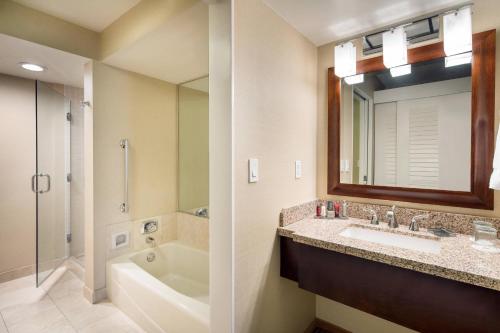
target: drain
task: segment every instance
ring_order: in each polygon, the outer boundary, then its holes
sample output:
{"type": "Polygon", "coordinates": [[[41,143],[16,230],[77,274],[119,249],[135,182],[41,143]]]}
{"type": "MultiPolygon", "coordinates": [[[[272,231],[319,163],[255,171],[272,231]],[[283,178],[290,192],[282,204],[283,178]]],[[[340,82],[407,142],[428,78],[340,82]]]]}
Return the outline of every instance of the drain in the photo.
{"type": "Polygon", "coordinates": [[[150,262],[154,261],[156,257],[155,253],[152,252],[148,254],[146,259],[147,259],[148,262],[150,262]]]}

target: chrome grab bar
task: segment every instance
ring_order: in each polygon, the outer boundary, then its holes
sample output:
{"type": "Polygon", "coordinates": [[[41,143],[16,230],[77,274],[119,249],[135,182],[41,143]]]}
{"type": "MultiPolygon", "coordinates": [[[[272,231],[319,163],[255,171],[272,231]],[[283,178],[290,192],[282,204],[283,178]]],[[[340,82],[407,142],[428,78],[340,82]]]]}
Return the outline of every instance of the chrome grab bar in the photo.
{"type": "Polygon", "coordinates": [[[42,173],[38,174],[34,174],[31,178],[31,187],[33,192],[35,193],[42,194],[50,191],[51,187],[51,178],[49,174],[45,174],[42,173]],[[38,179],[41,177],[47,177],[47,186],[46,190],[38,190],[38,179]]]}
{"type": "Polygon", "coordinates": [[[123,213],[128,213],[129,209],[128,194],[128,161],[128,152],[129,144],[128,139],[122,139],[120,142],[120,146],[124,151],[124,201],[120,206],[120,211],[123,213]]]}

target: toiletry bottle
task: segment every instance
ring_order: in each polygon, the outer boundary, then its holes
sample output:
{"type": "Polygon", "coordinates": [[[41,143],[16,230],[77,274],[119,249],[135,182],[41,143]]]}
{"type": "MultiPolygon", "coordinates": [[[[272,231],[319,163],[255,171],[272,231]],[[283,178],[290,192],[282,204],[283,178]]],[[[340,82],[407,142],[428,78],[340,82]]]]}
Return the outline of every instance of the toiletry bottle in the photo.
{"type": "Polygon", "coordinates": [[[316,211],[316,215],[317,217],[321,217],[321,204],[317,204],[316,211]]]}
{"type": "Polygon", "coordinates": [[[341,214],[341,218],[347,219],[348,218],[347,209],[348,205],[346,201],[347,200],[343,200],[342,205],[341,214]]]}
{"type": "Polygon", "coordinates": [[[340,204],[337,202],[336,201],[334,205],[335,213],[335,217],[339,217],[340,215],[340,204]]]}
{"type": "Polygon", "coordinates": [[[321,204],[321,217],[325,217],[327,216],[326,207],[324,204],[321,204]]]}
{"type": "Polygon", "coordinates": [[[332,201],[328,201],[327,204],[327,218],[334,218],[335,216],[334,206],[332,201]]]}

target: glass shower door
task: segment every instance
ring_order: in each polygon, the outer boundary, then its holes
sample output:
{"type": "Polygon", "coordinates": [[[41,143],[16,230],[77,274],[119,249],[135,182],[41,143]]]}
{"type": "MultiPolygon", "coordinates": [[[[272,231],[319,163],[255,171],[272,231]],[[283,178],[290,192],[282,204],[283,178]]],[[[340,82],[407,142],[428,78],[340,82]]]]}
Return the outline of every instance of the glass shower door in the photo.
{"type": "Polygon", "coordinates": [[[37,81],[36,88],[36,173],[33,177],[32,182],[33,189],[36,194],[36,235],[37,239],[36,260],[36,277],[38,286],[65,260],[68,252],[66,235],[69,216],[69,184],[67,180],[69,148],[69,129],[67,115],[70,111],[70,101],[47,84],[37,81]]]}

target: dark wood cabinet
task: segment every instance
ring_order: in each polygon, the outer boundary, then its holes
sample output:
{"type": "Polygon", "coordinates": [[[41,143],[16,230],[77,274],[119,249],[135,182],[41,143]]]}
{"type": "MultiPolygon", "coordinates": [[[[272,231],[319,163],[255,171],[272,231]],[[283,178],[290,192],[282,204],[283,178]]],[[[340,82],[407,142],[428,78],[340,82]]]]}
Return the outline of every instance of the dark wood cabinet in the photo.
{"type": "Polygon", "coordinates": [[[353,256],[295,242],[289,237],[280,237],[281,264],[280,269],[281,276],[298,282],[300,288],[421,332],[452,333],[500,333],[500,292],[493,290],[385,264],[353,256]]]}

